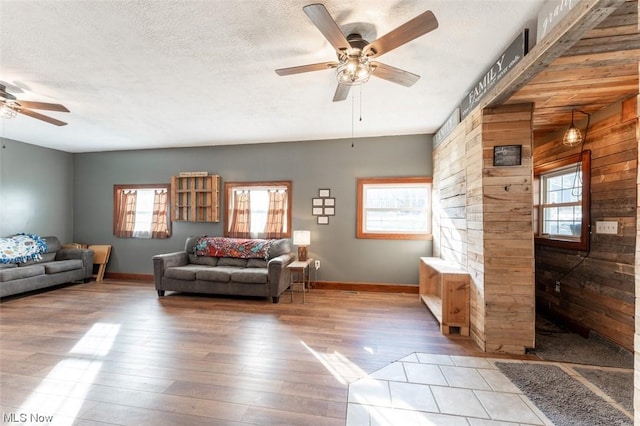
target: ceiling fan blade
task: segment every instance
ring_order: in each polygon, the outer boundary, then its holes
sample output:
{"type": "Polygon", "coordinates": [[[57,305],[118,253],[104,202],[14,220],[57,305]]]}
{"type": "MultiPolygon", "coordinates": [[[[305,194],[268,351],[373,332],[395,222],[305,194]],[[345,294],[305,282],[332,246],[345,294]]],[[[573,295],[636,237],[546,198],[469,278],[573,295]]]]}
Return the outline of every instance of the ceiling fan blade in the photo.
{"type": "Polygon", "coordinates": [[[26,108],[46,110],[62,112],[70,112],[66,107],[60,104],[56,104],[40,102],[26,101],[22,100],[18,100],[17,103],[22,107],[26,108]]]}
{"type": "Polygon", "coordinates": [[[390,81],[394,83],[409,87],[416,83],[420,78],[420,76],[398,68],[375,61],[371,63],[375,68],[374,72],[371,75],[390,81]]]}
{"type": "Polygon", "coordinates": [[[351,47],[339,26],[331,16],[323,4],[311,4],[303,7],[303,10],[314,24],[335,49],[337,51],[345,51],[351,47]]]}
{"type": "Polygon", "coordinates": [[[351,86],[343,84],[338,84],[334,95],[333,102],[345,101],[349,93],[350,89],[351,86]]]}
{"type": "Polygon", "coordinates": [[[282,76],[307,72],[316,71],[327,69],[334,68],[338,65],[337,62],[332,61],[330,62],[326,62],[293,67],[278,69],[274,71],[279,75],[282,76]]]}
{"type": "Polygon", "coordinates": [[[64,126],[68,124],[61,121],[27,109],[23,108],[14,108],[17,112],[46,122],[58,126],[64,126]]]}
{"type": "Polygon", "coordinates": [[[364,54],[371,58],[375,58],[392,50],[431,31],[435,30],[438,26],[438,22],[434,14],[430,11],[427,11],[400,26],[383,36],[372,42],[364,48],[364,54]]]}

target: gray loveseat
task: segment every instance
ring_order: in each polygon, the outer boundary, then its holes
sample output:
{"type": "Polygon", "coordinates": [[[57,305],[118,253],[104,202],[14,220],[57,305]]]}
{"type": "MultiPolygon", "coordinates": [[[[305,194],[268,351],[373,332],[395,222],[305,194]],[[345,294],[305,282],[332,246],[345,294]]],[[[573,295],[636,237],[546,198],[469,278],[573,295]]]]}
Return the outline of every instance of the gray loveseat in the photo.
{"type": "Polygon", "coordinates": [[[89,283],[93,267],[93,251],[86,249],[69,249],[63,248],[58,238],[54,236],[42,237],[46,245],[46,251],[40,255],[41,259],[27,261],[20,263],[0,263],[0,298],[57,285],[82,280],[89,283]]]}
{"type": "Polygon", "coordinates": [[[162,297],[168,291],[244,296],[270,297],[277,304],[280,296],[290,286],[290,275],[286,266],[296,259],[289,239],[267,240],[248,240],[218,237],[200,237],[192,236],[187,238],[184,251],[153,256],[154,278],[158,296],[162,297]]]}

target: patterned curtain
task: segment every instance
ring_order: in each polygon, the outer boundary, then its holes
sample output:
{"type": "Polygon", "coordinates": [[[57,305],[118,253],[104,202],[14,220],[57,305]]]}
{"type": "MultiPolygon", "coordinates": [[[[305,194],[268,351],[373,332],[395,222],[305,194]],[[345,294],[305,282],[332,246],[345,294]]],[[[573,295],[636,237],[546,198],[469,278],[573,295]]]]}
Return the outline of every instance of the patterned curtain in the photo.
{"type": "Polygon", "coordinates": [[[163,189],[154,191],[154,203],[152,216],[151,233],[151,238],[158,239],[164,239],[170,237],[170,232],[167,219],[167,209],[168,191],[163,189]]]}
{"type": "Polygon", "coordinates": [[[118,206],[117,219],[115,225],[114,233],[116,237],[130,238],[132,237],[135,223],[135,219],[137,195],[137,191],[134,190],[120,191],[120,201],[118,206]]]}
{"type": "Polygon", "coordinates": [[[236,191],[234,194],[234,198],[233,209],[231,213],[231,225],[229,231],[229,236],[235,238],[250,238],[250,225],[251,221],[250,206],[250,191],[236,191]]]}
{"type": "Polygon", "coordinates": [[[267,219],[265,229],[265,238],[269,239],[274,238],[282,238],[284,233],[284,216],[287,198],[286,191],[269,191],[269,206],[267,214],[267,219]]]}

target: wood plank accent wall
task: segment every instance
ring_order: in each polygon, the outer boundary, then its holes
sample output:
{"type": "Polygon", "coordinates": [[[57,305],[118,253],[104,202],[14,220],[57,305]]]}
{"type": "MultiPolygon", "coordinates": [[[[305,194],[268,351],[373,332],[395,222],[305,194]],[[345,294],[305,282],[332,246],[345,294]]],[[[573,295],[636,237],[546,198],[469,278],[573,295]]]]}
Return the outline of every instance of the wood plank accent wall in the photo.
{"type": "MultiPolygon", "coordinates": [[[[585,334],[591,330],[633,351],[635,318],[635,266],[638,256],[636,252],[638,213],[638,127],[637,96],[625,101],[613,105],[593,115],[584,148],[592,151],[591,190],[591,250],[587,253],[542,246],[536,246],[536,299],[540,312],[548,314],[574,326],[585,334]],[[619,235],[596,234],[596,221],[618,221],[619,225],[619,235]],[[560,280],[560,293],[555,291],[555,281],[560,280]]],[[[562,143],[562,135],[560,134],[535,142],[534,157],[536,166],[577,153],[580,148],[567,148],[562,143]]]]}
{"type": "Polygon", "coordinates": [[[483,126],[482,136],[483,156],[482,189],[483,193],[482,205],[483,213],[484,245],[485,347],[488,352],[524,353],[526,348],[533,348],[535,343],[534,251],[532,218],[533,194],[532,136],[533,104],[518,104],[484,109],[482,118],[483,126]],[[494,146],[521,145],[522,155],[521,166],[493,166],[494,146]]]}
{"type": "Polygon", "coordinates": [[[477,115],[475,112],[464,121],[467,132],[464,146],[466,151],[465,162],[465,173],[467,184],[466,204],[467,216],[466,248],[467,252],[467,268],[472,280],[470,288],[470,334],[483,351],[486,351],[485,318],[486,313],[484,287],[485,277],[484,230],[482,224],[483,220],[482,197],[482,171],[483,167],[482,132],[482,111],[477,109],[477,115]]]}
{"type": "Polygon", "coordinates": [[[524,353],[525,349],[534,345],[534,332],[533,237],[531,221],[533,201],[531,191],[532,169],[531,153],[532,147],[531,125],[532,104],[499,107],[473,112],[433,151],[434,176],[433,185],[434,255],[456,263],[467,270],[471,277],[470,302],[471,336],[484,351],[524,353]],[[522,145],[523,157],[522,166],[493,167],[493,147],[497,145],[522,145]]]}
{"type": "Polygon", "coordinates": [[[433,151],[434,177],[432,190],[433,196],[434,245],[433,246],[434,256],[441,257],[454,262],[466,269],[468,261],[467,256],[467,214],[468,210],[467,201],[467,188],[469,163],[474,163],[474,154],[477,160],[481,154],[478,134],[481,130],[479,119],[479,112],[468,116],[462,125],[457,126],[453,133],[433,151]]]}
{"type": "Polygon", "coordinates": [[[481,131],[480,120],[480,112],[476,110],[454,129],[452,133],[439,145],[433,149],[433,163],[434,167],[432,193],[433,255],[456,263],[469,272],[471,278],[470,293],[470,322],[471,334],[480,347],[484,350],[484,310],[479,311],[477,307],[482,307],[482,296],[479,290],[483,288],[484,272],[483,253],[482,249],[483,233],[481,226],[475,225],[474,229],[469,229],[467,221],[470,214],[472,222],[481,223],[482,218],[481,197],[476,197],[475,205],[469,205],[468,190],[477,194],[481,173],[474,177],[470,164],[481,164],[482,149],[479,135],[481,131]]]}
{"type": "MultiPolygon", "coordinates": [[[[635,322],[635,340],[640,342],[640,170],[636,177],[636,187],[637,191],[636,200],[636,241],[635,264],[635,311],[636,315],[635,322]]],[[[636,125],[637,129],[636,136],[636,151],[638,154],[636,161],[640,163],[640,94],[636,98],[636,125]]],[[[640,412],[640,380],[634,380],[634,412],[640,412]]],[[[638,377],[640,368],[639,359],[640,361],[640,345],[635,345],[635,377],[638,377]]],[[[637,24],[640,30],[640,19],[637,24]]],[[[639,72],[640,70],[640,61],[639,63],[639,72]]],[[[640,91],[640,83],[639,85],[639,93],[640,91]]]]}

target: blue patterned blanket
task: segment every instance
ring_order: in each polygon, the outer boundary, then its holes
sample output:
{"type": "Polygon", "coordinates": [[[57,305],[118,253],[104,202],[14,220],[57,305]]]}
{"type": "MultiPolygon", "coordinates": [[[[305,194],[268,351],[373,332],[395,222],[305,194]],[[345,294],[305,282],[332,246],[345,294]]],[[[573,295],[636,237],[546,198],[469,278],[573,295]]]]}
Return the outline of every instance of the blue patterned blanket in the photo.
{"type": "Polygon", "coordinates": [[[36,235],[23,233],[9,237],[4,237],[0,238],[0,263],[24,263],[33,260],[41,260],[41,253],[45,253],[47,250],[46,242],[40,237],[36,235]]]}

